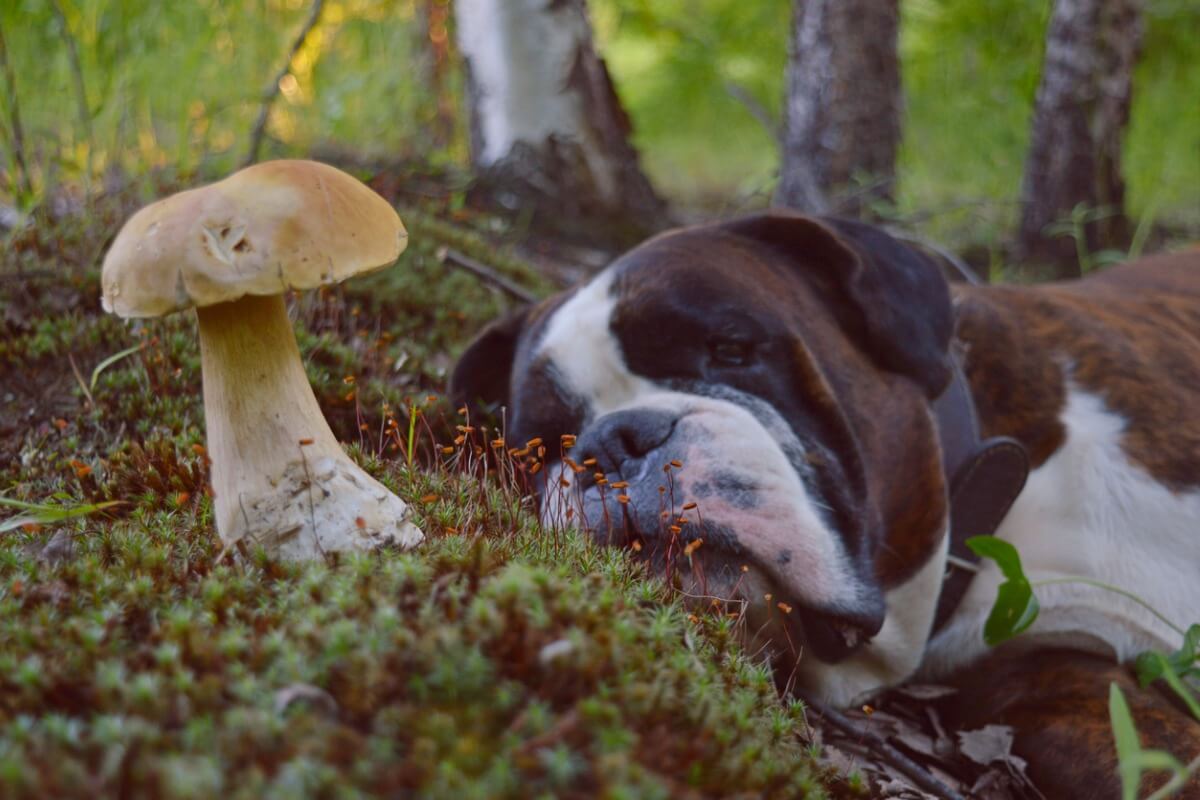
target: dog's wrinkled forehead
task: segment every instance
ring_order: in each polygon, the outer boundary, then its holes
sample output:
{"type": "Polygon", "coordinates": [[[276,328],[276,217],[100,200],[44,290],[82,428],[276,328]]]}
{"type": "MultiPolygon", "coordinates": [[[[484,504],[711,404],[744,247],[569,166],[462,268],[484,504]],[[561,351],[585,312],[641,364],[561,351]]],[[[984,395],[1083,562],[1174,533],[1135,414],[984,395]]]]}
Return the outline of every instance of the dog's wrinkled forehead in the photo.
{"type": "MultiPolygon", "coordinates": [[[[697,352],[723,340],[746,343],[781,339],[785,320],[773,309],[792,308],[805,304],[797,278],[775,264],[752,244],[717,232],[691,230],[658,237],[630,252],[564,300],[527,337],[515,372],[520,398],[545,410],[549,401],[569,407],[579,423],[624,407],[651,388],[651,382],[697,379],[697,352]]],[[[829,317],[815,303],[811,315],[829,317]]]]}
{"type": "MultiPolygon", "coordinates": [[[[663,386],[704,395],[717,386],[730,387],[769,402],[789,421],[801,423],[814,392],[806,391],[801,371],[820,370],[813,364],[838,350],[827,347],[827,342],[848,340],[835,309],[836,294],[819,268],[810,275],[796,263],[827,257],[802,246],[786,255],[756,239],[733,234],[721,227],[709,226],[673,232],[655,238],[630,251],[573,293],[537,310],[525,325],[511,374],[510,433],[521,440],[582,432],[596,418],[636,405],[640,398],[663,386]],[[812,342],[818,352],[809,352],[806,342],[812,342]]],[[[811,386],[818,396],[825,390],[811,386]]]]}
{"type": "Polygon", "coordinates": [[[724,307],[749,305],[765,309],[784,301],[794,292],[800,275],[768,247],[751,239],[734,235],[718,228],[695,228],[663,234],[627,253],[608,268],[612,275],[611,285],[623,316],[651,316],[673,308],[718,310],[724,307]]]}
{"type": "MultiPolygon", "coordinates": [[[[547,398],[576,411],[593,397],[604,408],[629,389],[628,382],[603,380],[618,359],[634,374],[657,381],[695,376],[700,348],[707,347],[721,359],[764,344],[848,342],[877,368],[906,378],[931,398],[939,395],[949,376],[946,353],[953,323],[947,288],[935,264],[877,229],[844,220],[809,218],[783,212],[771,212],[726,222],[689,228],[659,236],[632,250],[584,287],[514,313],[489,325],[462,355],[451,379],[451,392],[460,400],[526,410],[525,401],[538,405],[547,398]]],[[[766,353],[778,361],[780,352],[766,353]]]]}

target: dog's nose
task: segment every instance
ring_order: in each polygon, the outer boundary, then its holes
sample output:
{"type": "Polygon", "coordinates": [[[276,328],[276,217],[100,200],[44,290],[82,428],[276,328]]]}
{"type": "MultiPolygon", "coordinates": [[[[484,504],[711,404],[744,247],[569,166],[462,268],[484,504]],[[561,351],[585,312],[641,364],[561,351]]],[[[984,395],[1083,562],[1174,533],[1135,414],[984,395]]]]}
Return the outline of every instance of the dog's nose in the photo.
{"type": "Polygon", "coordinates": [[[620,473],[625,462],[641,460],[666,442],[672,435],[677,419],[676,415],[665,411],[648,409],[634,409],[607,414],[585,430],[578,440],[573,454],[578,461],[596,458],[596,471],[606,473],[620,473]]]}

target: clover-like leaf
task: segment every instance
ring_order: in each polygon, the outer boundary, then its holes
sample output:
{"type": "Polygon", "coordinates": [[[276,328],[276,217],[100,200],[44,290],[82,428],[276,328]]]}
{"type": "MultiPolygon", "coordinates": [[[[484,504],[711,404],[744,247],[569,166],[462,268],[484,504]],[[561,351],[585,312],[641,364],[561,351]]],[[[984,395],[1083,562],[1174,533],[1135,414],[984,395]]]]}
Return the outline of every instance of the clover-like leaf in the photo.
{"type": "Polygon", "coordinates": [[[967,546],[981,558],[988,558],[994,561],[1006,579],[998,588],[997,598],[984,627],[984,640],[990,646],[995,646],[1017,635],[1031,626],[1038,616],[1040,608],[1032,587],[1023,570],[1019,555],[1015,547],[1009,543],[993,536],[977,536],[966,540],[967,546]]]}
{"type": "Polygon", "coordinates": [[[1141,654],[1136,661],[1136,668],[1140,683],[1144,687],[1164,676],[1165,666],[1169,665],[1170,669],[1180,678],[1199,677],[1200,671],[1200,624],[1194,624],[1186,631],[1181,648],[1170,655],[1152,651],[1141,654]]]}
{"type": "Polygon", "coordinates": [[[1135,662],[1135,669],[1140,685],[1145,688],[1163,676],[1165,670],[1164,666],[1167,657],[1157,651],[1145,651],[1138,655],[1135,662]]]}
{"type": "Polygon", "coordinates": [[[1136,661],[1136,672],[1143,687],[1156,680],[1162,679],[1177,695],[1196,719],[1200,721],[1200,699],[1197,698],[1194,680],[1190,681],[1183,676],[1190,672],[1195,675],[1194,656],[1189,660],[1184,655],[1190,643],[1185,638],[1185,644],[1182,650],[1169,655],[1154,651],[1148,651],[1140,654],[1136,661]],[[1182,669],[1180,663],[1185,665],[1182,669]]]}

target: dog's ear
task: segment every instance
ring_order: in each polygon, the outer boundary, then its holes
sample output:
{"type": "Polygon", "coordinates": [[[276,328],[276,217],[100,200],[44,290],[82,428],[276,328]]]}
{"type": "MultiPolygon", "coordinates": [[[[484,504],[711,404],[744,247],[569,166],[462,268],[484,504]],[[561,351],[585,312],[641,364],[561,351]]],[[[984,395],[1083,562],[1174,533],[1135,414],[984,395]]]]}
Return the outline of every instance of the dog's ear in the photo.
{"type": "Polygon", "coordinates": [[[949,344],[953,331],[953,316],[948,286],[937,264],[875,227],[860,222],[830,218],[815,219],[784,211],[775,211],[736,220],[721,227],[772,248],[831,287],[837,296],[835,312],[874,360],[884,369],[908,376],[921,385],[930,397],[937,397],[948,383],[950,372],[949,344]]]}
{"type": "Polygon", "coordinates": [[[475,408],[509,404],[511,391],[511,374],[518,341],[530,309],[526,307],[490,323],[463,352],[456,363],[450,379],[449,393],[456,406],[467,405],[475,408]]]}

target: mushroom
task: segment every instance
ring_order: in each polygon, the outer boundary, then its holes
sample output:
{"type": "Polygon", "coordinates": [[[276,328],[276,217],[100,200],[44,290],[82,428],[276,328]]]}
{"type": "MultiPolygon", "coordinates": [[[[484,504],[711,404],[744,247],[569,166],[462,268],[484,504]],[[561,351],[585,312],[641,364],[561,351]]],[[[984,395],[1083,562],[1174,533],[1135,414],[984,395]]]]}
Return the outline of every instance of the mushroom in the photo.
{"type": "Polygon", "coordinates": [[[125,223],[106,255],[102,270],[103,309],[125,317],[155,317],[194,306],[197,312],[202,362],[204,403],[217,530],[226,546],[247,540],[282,558],[309,560],[333,551],[370,550],[388,544],[410,547],[424,539],[420,530],[408,520],[408,505],[358,467],[343,451],[323,417],[306,376],[282,294],[291,289],[311,289],[391,265],[407,245],[407,234],[394,208],[360,181],[332,167],[311,161],[279,160],[248,167],[219,182],[170,196],[143,208],[125,223]]]}

